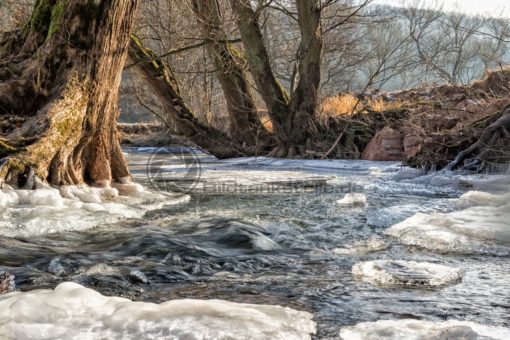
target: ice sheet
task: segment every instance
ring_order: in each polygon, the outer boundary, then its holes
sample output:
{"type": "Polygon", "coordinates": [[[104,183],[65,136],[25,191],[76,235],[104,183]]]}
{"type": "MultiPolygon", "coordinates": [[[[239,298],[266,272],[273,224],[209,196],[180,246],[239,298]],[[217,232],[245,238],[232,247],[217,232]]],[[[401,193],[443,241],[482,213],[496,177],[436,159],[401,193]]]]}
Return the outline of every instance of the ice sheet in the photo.
{"type": "Polygon", "coordinates": [[[381,320],[374,322],[368,322],[360,323],[354,326],[343,327],[340,334],[341,339],[346,340],[439,340],[454,339],[471,340],[484,339],[505,340],[510,339],[510,329],[501,327],[493,327],[470,322],[450,320],[442,322],[438,322],[409,319],[402,319],[398,320],[381,320]]]}
{"type": "Polygon", "coordinates": [[[189,201],[189,196],[180,194],[158,193],[145,189],[138,184],[119,184],[117,188],[98,188],[83,186],[63,186],[59,190],[52,188],[46,188],[34,190],[0,190],[0,235],[13,237],[18,236],[26,236],[65,231],[89,229],[102,224],[114,223],[127,218],[140,218],[146,211],[156,209],[166,205],[178,204],[189,201]],[[119,196],[119,190],[124,194],[119,196]]]}
{"type": "Polygon", "coordinates": [[[87,340],[100,339],[237,339],[310,339],[310,335],[315,333],[315,324],[310,313],[278,306],[242,304],[218,300],[175,300],[158,304],[135,302],[122,298],[104,296],[93,290],[70,282],[61,284],[54,290],[37,290],[23,293],[19,292],[11,293],[0,297],[0,334],[6,339],[44,340],[49,339],[87,340]]]}
{"type": "MultiPolygon", "coordinates": [[[[444,253],[485,254],[499,256],[505,256],[510,254],[510,204],[501,196],[484,196],[486,206],[475,206],[449,213],[434,213],[428,214],[418,213],[386,230],[386,234],[395,237],[404,244],[411,246],[416,246],[430,250],[444,253]]],[[[474,194],[466,195],[458,201],[462,204],[472,205],[474,194]]]]}

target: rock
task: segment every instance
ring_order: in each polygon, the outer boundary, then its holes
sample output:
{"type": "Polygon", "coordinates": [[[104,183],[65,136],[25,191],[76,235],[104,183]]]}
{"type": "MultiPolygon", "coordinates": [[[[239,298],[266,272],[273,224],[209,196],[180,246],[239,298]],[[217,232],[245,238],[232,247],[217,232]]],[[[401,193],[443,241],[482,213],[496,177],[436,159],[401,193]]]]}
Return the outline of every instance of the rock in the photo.
{"type": "Polygon", "coordinates": [[[376,133],[363,152],[362,159],[366,160],[383,161],[403,161],[405,157],[403,150],[403,143],[400,134],[396,130],[386,127],[376,133]]]}
{"type": "Polygon", "coordinates": [[[423,138],[418,135],[419,134],[414,133],[410,133],[405,136],[403,142],[404,152],[406,159],[410,159],[416,156],[421,150],[423,142],[423,138]]]}
{"type": "Polygon", "coordinates": [[[483,108],[485,103],[480,100],[466,99],[457,104],[454,108],[455,111],[465,111],[469,113],[479,113],[483,108]]]}
{"type": "Polygon", "coordinates": [[[3,294],[11,292],[15,290],[14,274],[13,276],[12,274],[5,272],[4,272],[0,274],[0,294],[3,294]]]}

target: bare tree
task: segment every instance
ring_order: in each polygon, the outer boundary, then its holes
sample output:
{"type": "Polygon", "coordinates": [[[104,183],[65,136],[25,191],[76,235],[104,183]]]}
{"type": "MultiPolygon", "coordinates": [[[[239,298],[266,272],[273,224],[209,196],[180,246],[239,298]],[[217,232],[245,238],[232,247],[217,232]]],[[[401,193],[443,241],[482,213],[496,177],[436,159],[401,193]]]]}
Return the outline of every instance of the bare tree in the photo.
{"type": "Polygon", "coordinates": [[[229,114],[230,128],[229,126],[230,135],[238,142],[253,146],[259,144],[259,138],[266,134],[258,116],[257,109],[254,100],[251,95],[244,68],[246,62],[240,51],[235,48],[228,40],[227,34],[223,31],[221,14],[218,1],[206,1],[192,0],[193,8],[203,35],[203,39],[208,42],[206,46],[209,56],[214,66],[225,97],[229,114]]]}

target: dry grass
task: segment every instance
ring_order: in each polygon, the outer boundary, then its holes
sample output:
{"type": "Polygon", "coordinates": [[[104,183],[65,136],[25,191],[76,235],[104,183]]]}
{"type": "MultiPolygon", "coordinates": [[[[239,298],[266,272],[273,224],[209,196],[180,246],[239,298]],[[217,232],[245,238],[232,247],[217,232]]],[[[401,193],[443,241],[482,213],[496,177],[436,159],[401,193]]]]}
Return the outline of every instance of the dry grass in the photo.
{"type": "Polygon", "coordinates": [[[353,114],[353,113],[362,109],[362,105],[356,97],[350,94],[345,94],[339,95],[333,97],[329,97],[325,99],[320,105],[319,112],[324,115],[331,117],[349,115],[353,114]]]}
{"type": "Polygon", "coordinates": [[[320,105],[316,115],[317,121],[327,128],[331,119],[336,120],[340,118],[347,118],[366,109],[370,111],[379,112],[384,112],[401,109],[410,104],[399,100],[389,102],[380,97],[378,97],[371,99],[359,101],[358,98],[351,94],[343,94],[326,98],[320,105]]]}
{"type": "Polygon", "coordinates": [[[404,106],[404,102],[400,101],[400,100],[389,102],[383,100],[383,98],[379,97],[375,99],[370,99],[368,102],[368,108],[376,112],[382,112],[400,109],[404,106]]]}

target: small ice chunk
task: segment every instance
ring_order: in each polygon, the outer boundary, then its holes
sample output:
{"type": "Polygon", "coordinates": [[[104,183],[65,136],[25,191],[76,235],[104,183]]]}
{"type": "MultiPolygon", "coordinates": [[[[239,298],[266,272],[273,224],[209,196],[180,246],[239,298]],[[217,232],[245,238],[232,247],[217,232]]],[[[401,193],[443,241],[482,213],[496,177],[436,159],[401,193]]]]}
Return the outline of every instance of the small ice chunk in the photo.
{"type": "Polygon", "coordinates": [[[373,237],[367,240],[358,241],[347,245],[343,247],[335,248],[331,251],[336,254],[351,255],[361,255],[388,249],[388,244],[382,239],[377,237],[373,237]]]}
{"type": "Polygon", "coordinates": [[[365,195],[361,193],[348,193],[341,199],[337,201],[337,205],[338,204],[342,206],[366,206],[367,204],[367,200],[365,195]]]}
{"type": "Polygon", "coordinates": [[[50,262],[48,266],[48,271],[58,276],[60,276],[64,274],[65,272],[65,268],[63,264],[61,262],[61,257],[59,256],[55,257],[50,261],[50,262]]]}
{"type": "Polygon", "coordinates": [[[472,322],[451,320],[438,322],[410,319],[401,319],[397,320],[381,320],[374,322],[365,322],[352,326],[343,327],[340,332],[340,338],[344,340],[447,340],[452,339],[473,340],[482,339],[505,340],[510,339],[510,329],[508,328],[482,325],[472,322]]]}
{"type": "Polygon", "coordinates": [[[134,269],[132,270],[131,270],[128,276],[128,279],[133,282],[136,283],[148,283],[148,280],[145,274],[139,270],[138,269],[134,269]]]}
{"type": "Polygon", "coordinates": [[[26,339],[123,339],[127,340],[152,339],[308,339],[317,330],[310,313],[277,306],[233,303],[219,300],[174,300],[158,304],[142,302],[133,302],[125,298],[103,296],[97,292],[74,283],[67,282],[59,285],[53,290],[40,290],[10,293],[0,298],[0,333],[7,338],[26,339]]]}
{"type": "Polygon", "coordinates": [[[439,286],[449,284],[457,281],[462,278],[462,270],[437,264],[426,262],[421,262],[397,260],[376,260],[358,263],[353,266],[352,271],[353,276],[363,281],[376,285],[390,285],[413,286],[417,287],[426,286],[439,286]]]}

